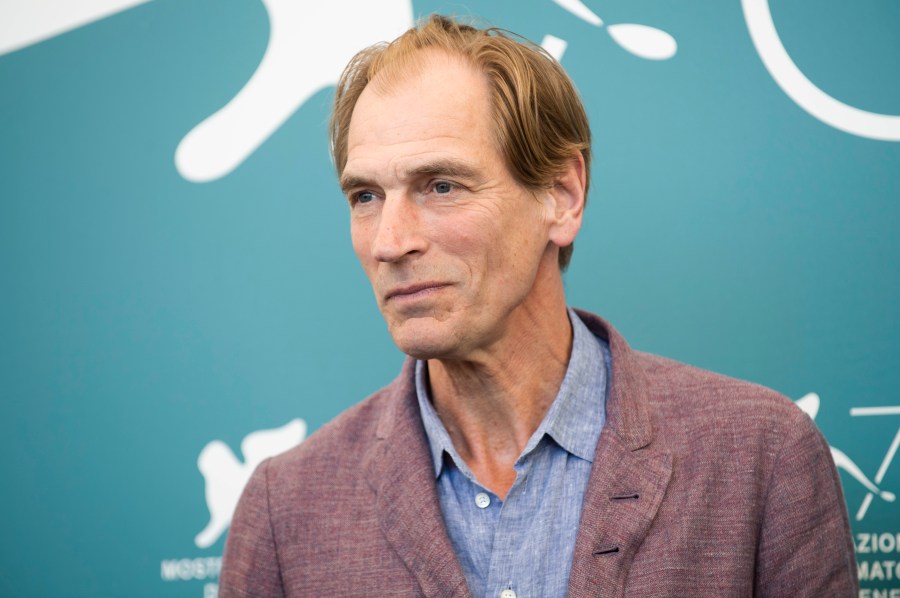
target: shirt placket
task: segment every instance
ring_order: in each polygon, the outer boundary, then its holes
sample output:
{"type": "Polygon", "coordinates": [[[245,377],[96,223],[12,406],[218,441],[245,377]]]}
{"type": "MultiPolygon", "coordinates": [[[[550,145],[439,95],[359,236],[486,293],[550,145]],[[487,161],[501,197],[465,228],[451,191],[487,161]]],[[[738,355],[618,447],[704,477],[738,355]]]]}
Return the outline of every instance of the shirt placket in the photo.
{"type": "MultiPolygon", "coordinates": [[[[522,560],[521,548],[523,539],[528,533],[529,523],[526,518],[536,513],[528,492],[528,476],[532,466],[533,454],[525,457],[516,464],[517,477],[506,498],[500,505],[500,512],[494,535],[489,574],[485,588],[485,597],[490,598],[522,598],[539,595],[534,585],[535,581],[531,570],[522,560]]],[[[499,501],[495,496],[494,500],[499,501]]]]}

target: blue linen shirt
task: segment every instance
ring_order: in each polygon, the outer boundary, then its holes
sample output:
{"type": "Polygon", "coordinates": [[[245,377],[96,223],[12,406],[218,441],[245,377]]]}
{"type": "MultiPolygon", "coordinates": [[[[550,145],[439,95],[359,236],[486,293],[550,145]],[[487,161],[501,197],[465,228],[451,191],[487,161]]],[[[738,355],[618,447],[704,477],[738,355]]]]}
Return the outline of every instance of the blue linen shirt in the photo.
{"type": "Polygon", "coordinates": [[[498,597],[506,590],[512,590],[516,598],[565,596],[583,500],[593,462],[595,449],[604,425],[610,353],[606,342],[593,336],[571,308],[569,314],[573,330],[572,351],[565,375],[556,398],[514,465],[516,478],[504,502],[481,485],[455,449],[428,396],[427,367],[423,361],[416,362],[415,378],[418,401],[434,464],[438,497],[449,536],[473,596],[498,597]]]}

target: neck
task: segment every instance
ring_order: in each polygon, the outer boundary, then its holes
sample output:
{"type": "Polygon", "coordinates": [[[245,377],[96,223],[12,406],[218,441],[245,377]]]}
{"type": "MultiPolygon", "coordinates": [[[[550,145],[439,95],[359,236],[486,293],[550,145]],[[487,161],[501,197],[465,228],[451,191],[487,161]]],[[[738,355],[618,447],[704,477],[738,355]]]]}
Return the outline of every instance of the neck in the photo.
{"type": "Polygon", "coordinates": [[[524,302],[513,315],[507,333],[490,347],[464,360],[428,360],[428,369],[433,403],[458,453],[470,468],[480,483],[503,499],[515,480],[513,465],[540,424],[557,394],[565,374],[570,355],[573,336],[559,277],[558,289],[550,295],[550,301],[524,302]]]}

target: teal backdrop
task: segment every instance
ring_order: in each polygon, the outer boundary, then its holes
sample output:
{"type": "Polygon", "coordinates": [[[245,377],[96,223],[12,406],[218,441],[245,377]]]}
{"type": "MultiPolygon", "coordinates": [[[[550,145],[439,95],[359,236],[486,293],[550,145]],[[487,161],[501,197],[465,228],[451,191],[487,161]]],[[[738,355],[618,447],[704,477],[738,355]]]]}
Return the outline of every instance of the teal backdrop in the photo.
{"type": "Polygon", "coordinates": [[[4,454],[0,492],[0,596],[214,596],[230,511],[249,469],[267,454],[287,448],[395,376],[403,357],[393,346],[349,243],[347,206],[337,187],[327,149],[326,122],[340,63],[365,44],[393,37],[418,17],[434,11],[461,15],[516,31],[553,51],[574,79],[588,108],[597,151],[589,206],[566,282],[569,303],[607,316],[633,346],[775,388],[805,406],[832,445],[843,482],[865,597],[900,596],[900,463],[894,458],[900,439],[900,40],[900,3],[889,0],[801,3],[758,0],[409,1],[211,0],[1,0],[0,9],[0,437],[4,454]]]}

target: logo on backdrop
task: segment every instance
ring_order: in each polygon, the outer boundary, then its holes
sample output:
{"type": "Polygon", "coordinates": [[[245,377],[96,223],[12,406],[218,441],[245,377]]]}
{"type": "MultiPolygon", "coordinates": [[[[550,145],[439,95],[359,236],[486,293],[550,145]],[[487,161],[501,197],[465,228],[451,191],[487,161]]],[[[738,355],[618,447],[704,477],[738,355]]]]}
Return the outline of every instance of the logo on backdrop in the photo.
{"type": "Polygon", "coordinates": [[[795,64],[781,42],[775,27],[769,6],[769,0],[742,0],[742,7],[751,38],[766,68],[775,81],[796,104],[811,115],[829,126],[854,135],[884,141],[900,141],[900,116],[879,114],[862,110],[843,103],[828,95],[809,80],[795,64]]]}
{"type": "MultiPolygon", "coordinates": [[[[229,525],[241,494],[253,472],[262,461],[292,448],[302,442],[306,435],[308,425],[299,417],[278,428],[255,431],[245,436],[241,443],[242,463],[228,445],[220,440],[213,440],[202,449],[197,461],[197,466],[205,481],[205,497],[211,520],[194,539],[195,545],[202,549],[208,548],[218,541],[229,525]]],[[[221,570],[222,556],[201,556],[184,558],[163,559],[160,564],[160,578],[166,582],[204,582],[202,596],[212,598],[218,595],[217,579],[221,570]]]]}
{"type": "MultiPolygon", "coordinates": [[[[270,36],[267,49],[256,71],[231,101],[190,130],[180,142],[175,153],[175,167],[186,180],[204,183],[224,177],[241,164],[316,92],[335,84],[342,68],[360,47],[398,36],[413,23],[412,0],[390,0],[353,4],[354,19],[347,19],[348,1],[297,2],[293,0],[262,0],[270,18],[270,36]],[[341,33],[328,35],[328,24],[341,33]]],[[[812,84],[795,65],[777,35],[767,0],[741,0],[752,42],[774,80],[800,107],[825,124],[854,135],[888,141],[900,141],[900,116],[871,113],[839,102],[812,84]]],[[[51,0],[14,0],[0,5],[0,56],[149,1],[150,0],[84,0],[74,3],[51,0]]],[[[651,60],[671,59],[678,47],[674,38],[665,31],[641,24],[621,23],[606,26],[607,33],[620,46],[636,56],[651,60]]],[[[603,20],[580,0],[550,0],[555,4],[595,27],[605,26],[603,20]]],[[[567,46],[566,40],[547,33],[540,44],[559,61],[567,46]]]]}
{"type": "MultiPolygon", "coordinates": [[[[893,502],[897,499],[894,493],[883,490],[878,486],[883,480],[896,454],[900,441],[900,426],[883,459],[878,471],[871,480],[866,476],[857,464],[842,451],[834,447],[830,447],[833,459],[837,468],[842,469],[858,482],[868,491],[855,515],[856,521],[861,521],[865,516],[873,499],[877,497],[887,502],[893,502]]],[[[895,407],[855,407],[850,410],[851,416],[873,416],[900,415],[900,406],[895,407]]],[[[820,397],[815,393],[809,393],[795,403],[814,420],[820,407],[820,397]]]]}
{"type": "MultiPolygon", "coordinates": [[[[353,3],[354,18],[347,20],[348,1],[303,3],[292,0],[262,0],[270,19],[270,37],[266,51],[257,69],[239,92],[224,106],[190,130],[180,142],[175,153],[175,166],[185,179],[196,182],[207,182],[226,176],[242,163],[315,93],[336,83],[342,68],[361,47],[398,36],[413,24],[412,0],[385,0],[375,3],[353,3]],[[324,34],[329,23],[340,35],[324,34]],[[313,55],[317,59],[304,61],[301,68],[300,62],[313,55]]],[[[10,4],[0,46],[0,54],[13,51],[148,1],[144,0],[96,0],[68,3],[60,10],[56,0],[17,0],[10,4]]],[[[621,23],[607,26],[606,30],[615,42],[634,55],[650,60],[668,59],[676,53],[677,45],[674,38],[664,31],[641,24],[621,23]]],[[[552,0],[555,4],[593,26],[604,27],[603,20],[579,0],[552,0]]],[[[540,44],[559,61],[567,46],[565,39],[547,34],[540,44]]]]}
{"type": "MultiPolygon", "coordinates": [[[[184,178],[196,182],[212,181],[228,174],[243,162],[312,95],[335,82],[338,74],[357,48],[397,36],[412,24],[412,0],[383,0],[377,3],[354,3],[355,18],[346,20],[347,2],[302,3],[291,0],[262,0],[272,24],[267,50],[255,73],[229,103],[189,131],[176,149],[175,165],[184,178]],[[324,22],[340,28],[341,35],[318,35],[324,22]],[[317,56],[297,70],[298,57],[317,56]],[[288,75],[301,71],[302,77],[288,75]]],[[[814,85],[795,65],[777,34],[767,0],[741,0],[750,36],[767,70],[782,89],[800,107],[823,123],[850,134],[885,141],[900,141],[900,116],[869,112],[839,102],[814,85]]],[[[4,3],[0,12],[0,56],[149,1],[145,0],[84,0],[75,4],[50,0],[16,0],[4,3]]],[[[671,58],[678,48],[671,34],[645,25],[625,23],[607,26],[607,32],[617,44],[638,57],[655,60],[671,58]]],[[[584,21],[600,28],[604,21],[580,0],[550,0],[584,21]]],[[[559,60],[566,48],[566,40],[547,34],[540,45],[559,60]]]]}
{"type": "MultiPolygon", "coordinates": [[[[900,425],[898,425],[898,429],[880,464],[879,468],[874,477],[874,481],[877,485],[881,483],[891,465],[900,445],[900,425]]],[[[900,406],[887,406],[885,407],[855,407],[850,410],[851,416],[857,417],[888,416],[895,416],[900,415],[900,406]]],[[[856,520],[858,521],[864,518],[874,498],[878,493],[869,488],[869,492],[864,498],[856,514],[856,520]]]]}
{"type": "Polygon", "coordinates": [[[307,429],[306,423],[301,419],[295,419],[280,428],[256,431],[247,435],[241,443],[241,451],[245,460],[241,463],[230,448],[221,440],[213,440],[202,449],[197,462],[198,467],[205,480],[205,496],[210,515],[210,520],[206,527],[195,537],[195,543],[198,548],[207,548],[216,542],[229,525],[241,494],[252,473],[264,459],[281,453],[297,445],[304,439],[307,429]]]}
{"type": "MultiPolygon", "coordinates": [[[[189,181],[206,182],[223,177],[240,165],[310,97],[325,87],[335,85],[343,68],[360,48],[387,39],[394,39],[413,24],[412,0],[395,0],[353,4],[354,18],[347,20],[347,2],[300,3],[293,0],[263,0],[271,21],[271,35],[267,49],[256,71],[233,99],[190,131],[176,148],[175,163],[180,174],[189,181]],[[318,34],[327,22],[340,31],[339,35],[318,34]],[[316,61],[307,61],[299,68],[298,61],[315,55],[316,61]]],[[[647,59],[663,59],[671,57],[676,51],[675,40],[667,33],[644,25],[620,24],[607,27],[612,38],[626,50],[647,59]]],[[[592,25],[603,26],[603,21],[579,0],[552,0],[557,4],[592,25]]],[[[566,47],[566,41],[548,34],[541,44],[559,61],[566,47]]]]}
{"type": "MultiPolygon", "coordinates": [[[[896,558],[900,550],[900,534],[895,530],[885,529],[870,531],[861,526],[854,532],[854,548],[856,555],[858,578],[864,588],[860,590],[859,596],[883,596],[894,595],[897,589],[895,583],[900,577],[900,561],[896,558]],[[890,586],[878,585],[891,582],[890,586]]],[[[862,522],[875,498],[892,504],[896,498],[895,494],[880,487],[900,447],[900,424],[884,455],[877,471],[871,481],[847,455],[838,449],[830,447],[836,466],[848,473],[867,490],[855,514],[851,513],[857,522],[862,522]]],[[[884,406],[880,407],[854,407],[849,410],[852,417],[891,417],[900,415],[900,406],[884,406]]],[[[797,401],[798,405],[813,418],[819,410],[819,395],[811,393],[797,401]]]]}

